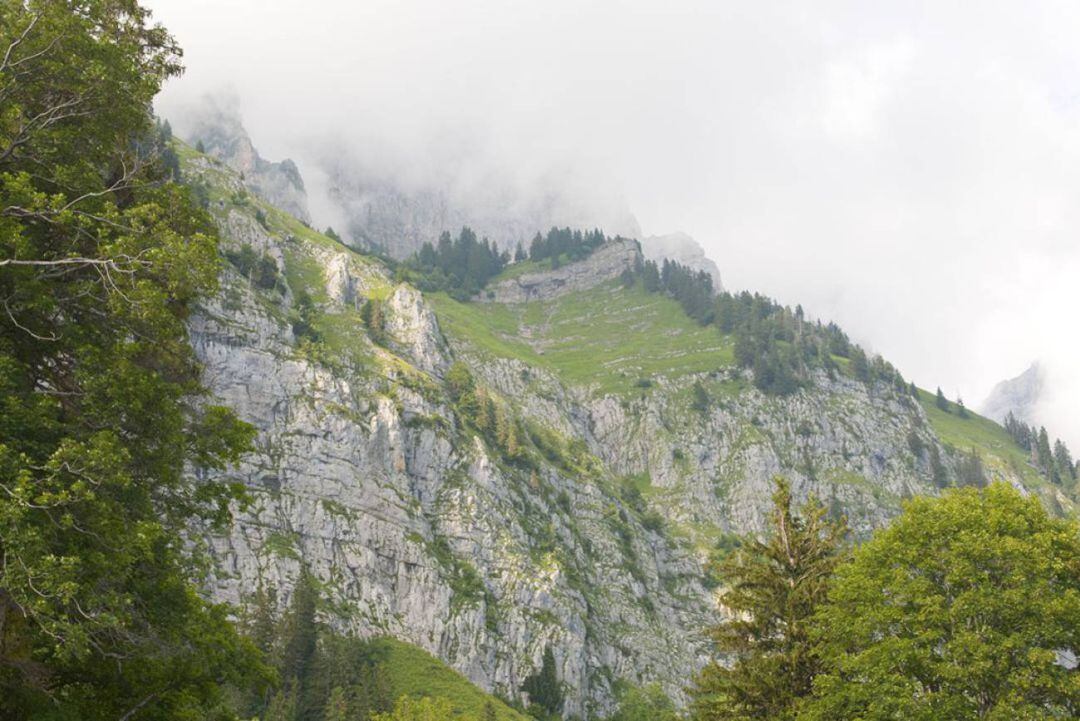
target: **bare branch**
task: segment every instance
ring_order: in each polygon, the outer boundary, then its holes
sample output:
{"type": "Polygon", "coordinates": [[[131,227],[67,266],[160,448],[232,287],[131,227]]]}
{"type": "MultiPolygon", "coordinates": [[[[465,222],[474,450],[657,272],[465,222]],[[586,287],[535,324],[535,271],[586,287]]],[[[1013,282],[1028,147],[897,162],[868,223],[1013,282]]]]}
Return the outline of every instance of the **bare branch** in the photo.
{"type": "MultiPolygon", "coordinates": [[[[0,72],[3,72],[14,66],[11,62],[11,57],[14,52],[25,40],[41,18],[43,16],[39,13],[33,16],[27,26],[20,35],[20,36],[11,43],[5,52],[3,59],[0,63],[0,72]]],[[[22,62],[36,56],[32,55],[16,63],[22,62]]],[[[49,47],[53,47],[51,43],[49,47]]]]}

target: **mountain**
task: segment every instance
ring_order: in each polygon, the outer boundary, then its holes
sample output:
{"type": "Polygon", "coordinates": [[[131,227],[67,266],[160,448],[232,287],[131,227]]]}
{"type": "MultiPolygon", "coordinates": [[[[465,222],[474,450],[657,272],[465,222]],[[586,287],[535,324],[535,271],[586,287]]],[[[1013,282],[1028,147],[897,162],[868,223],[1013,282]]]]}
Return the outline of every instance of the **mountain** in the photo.
{"type": "Polygon", "coordinates": [[[271,163],[260,156],[242,122],[238,110],[227,100],[208,98],[187,119],[188,128],[184,134],[192,145],[201,145],[207,154],[222,161],[239,174],[245,188],[265,199],[269,202],[305,222],[311,223],[305,186],[296,163],[289,159],[271,163]]]}
{"type": "Polygon", "coordinates": [[[1029,423],[1035,423],[1034,410],[1045,387],[1045,375],[1038,362],[1034,362],[1022,373],[1014,378],[999,382],[979,408],[980,413],[1001,422],[1010,411],[1017,419],[1029,423]]]}
{"type": "Polygon", "coordinates": [[[462,165],[463,160],[449,160],[445,166],[451,170],[411,179],[397,167],[384,170],[381,162],[355,157],[337,148],[315,162],[326,177],[328,201],[345,220],[341,234],[350,245],[360,250],[377,250],[400,260],[416,252],[426,242],[434,242],[443,231],[454,231],[466,226],[512,253],[519,243],[527,248],[534,234],[554,226],[582,228],[599,227],[612,234],[636,238],[642,235],[637,220],[621,203],[576,185],[569,177],[549,177],[524,182],[508,171],[480,170],[462,165]]]}
{"type": "MultiPolygon", "coordinates": [[[[469,172],[434,174],[421,180],[405,178],[400,172],[382,171],[383,163],[357,158],[337,146],[331,151],[316,155],[312,161],[326,178],[326,200],[332,215],[344,221],[338,230],[348,244],[357,249],[382,252],[401,260],[418,251],[424,242],[434,242],[443,231],[456,231],[464,225],[512,252],[520,242],[526,249],[535,233],[553,227],[599,227],[610,234],[640,240],[645,257],[658,262],[667,259],[710,274],[716,289],[722,288],[719,269],[693,237],[681,232],[645,237],[634,215],[620,201],[594,196],[582,201],[580,188],[567,189],[559,177],[530,185],[497,175],[470,182],[461,178],[469,172]]],[[[291,159],[272,164],[259,156],[233,102],[211,96],[193,110],[184,134],[191,144],[202,143],[206,152],[240,173],[248,190],[311,225],[305,186],[299,169],[291,159]]]]}
{"type": "Polygon", "coordinates": [[[645,257],[650,260],[661,262],[666,259],[677,262],[693,270],[707,272],[712,279],[714,289],[722,290],[720,270],[714,261],[706,256],[704,250],[699,243],[686,233],[676,232],[664,235],[650,236],[641,239],[641,247],[645,257]]]}
{"type": "Polygon", "coordinates": [[[643,260],[636,241],[613,239],[583,260],[552,269],[528,261],[508,266],[476,301],[460,302],[443,293],[422,293],[378,259],[320,233],[248,190],[247,179],[225,162],[178,144],[186,181],[210,188],[208,208],[221,229],[226,257],[220,291],[190,322],[190,337],[215,396],[258,429],[257,450],[226,477],[246,484],[253,501],[226,536],[204,532],[216,562],[212,594],[243,606],[260,584],[276,587],[283,605],[304,566],[318,578],[326,598],[326,621],[343,632],[400,638],[437,656],[483,689],[516,700],[550,647],[567,694],[565,716],[609,712],[617,682],[656,682],[682,702],[687,681],[708,657],[704,631],[718,616],[710,563],[732,547],[735,536],[763,529],[774,474],[789,476],[799,499],[814,494],[864,536],[898,513],[902,499],[963,481],[977,452],[980,478],[1005,480],[1070,513],[1073,502],[1028,466],[1026,454],[993,421],[940,410],[930,396],[887,381],[861,381],[845,357],[788,396],[758,390],[753,372],[736,363],[736,338],[692,320],[674,298],[625,279],[643,260]]]}

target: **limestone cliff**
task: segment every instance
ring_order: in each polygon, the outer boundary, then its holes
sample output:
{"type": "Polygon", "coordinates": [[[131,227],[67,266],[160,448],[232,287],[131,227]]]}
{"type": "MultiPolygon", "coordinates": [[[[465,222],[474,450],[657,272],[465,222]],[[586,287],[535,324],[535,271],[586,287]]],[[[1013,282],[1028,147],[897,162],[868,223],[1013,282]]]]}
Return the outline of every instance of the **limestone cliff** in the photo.
{"type": "MultiPolygon", "coordinates": [[[[303,563],[309,566],[325,589],[327,622],[360,635],[392,634],[432,651],[484,688],[514,697],[550,646],[567,691],[566,715],[587,716],[610,709],[615,681],[658,681],[677,699],[706,655],[704,628],[718,617],[706,562],[722,551],[730,534],[759,531],[767,510],[771,476],[786,473],[801,498],[815,494],[864,534],[896,513],[904,496],[936,492],[930,456],[940,453],[947,475],[953,476],[956,456],[938,434],[923,404],[892,388],[821,375],[812,387],[785,398],[765,397],[731,361],[731,340],[689,321],[670,298],[626,288],[614,280],[639,252],[633,241],[613,243],[553,276],[494,283],[488,302],[461,303],[398,283],[383,264],[335,242],[247,193],[240,178],[186,149],[185,173],[221,187],[211,208],[229,251],[245,244],[274,259],[281,274],[259,288],[227,264],[220,293],[191,321],[191,338],[214,394],[258,429],[257,450],[228,475],[246,484],[254,500],[227,536],[207,537],[218,563],[212,593],[241,605],[259,584],[274,585],[285,604],[303,563]],[[492,440],[453,402],[444,377],[455,362],[468,369],[506,424],[520,430],[513,445],[492,440]],[[694,383],[706,390],[707,406],[691,400],[694,383]]],[[[1045,494],[1052,493],[1020,468],[987,455],[988,473],[1045,494]]]]}

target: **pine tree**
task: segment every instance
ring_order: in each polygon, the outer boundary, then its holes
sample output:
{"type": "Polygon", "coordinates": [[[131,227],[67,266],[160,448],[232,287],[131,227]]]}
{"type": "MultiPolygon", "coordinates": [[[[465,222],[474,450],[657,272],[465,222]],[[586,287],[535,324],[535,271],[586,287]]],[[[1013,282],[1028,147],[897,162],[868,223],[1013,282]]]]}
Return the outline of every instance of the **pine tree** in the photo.
{"type": "Polygon", "coordinates": [[[852,373],[857,380],[864,382],[868,382],[871,378],[870,367],[865,352],[860,348],[856,348],[851,352],[850,365],[852,373]]]}
{"type": "Polygon", "coordinates": [[[551,714],[559,714],[563,704],[563,692],[556,671],[554,655],[549,645],[544,651],[541,668],[538,672],[528,677],[522,685],[522,690],[528,694],[530,702],[539,706],[551,714]]]}
{"type": "Polygon", "coordinates": [[[351,712],[347,691],[339,686],[335,686],[330,693],[323,711],[323,721],[350,721],[354,717],[351,712]]]}
{"type": "Polygon", "coordinates": [[[946,488],[949,484],[948,473],[942,460],[940,452],[936,444],[930,444],[930,463],[932,480],[938,488],[946,488]]]}
{"type": "Polygon", "coordinates": [[[764,541],[746,539],[741,548],[719,564],[719,574],[729,586],[721,601],[731,613],[731,618],[712,630],[718,659],[709,664],[698,677],[693,692],[695,718],[701,721],[719,721],[753,719],[780,721],[791,719],[798,702],[809,695],[820,662],[810,638],[811,617],[825,598],[829,578],[841,558],[845,524],[841,521],[828,521],[825,507],[812,501],[797,512],[793,509],[791,491],[787,479],[776,478],[769,537],[764,541]],[[720,659],[731,660],[728,667],[720,659]]]}
{"type": "Polygon", "coordinates": [[[938,386],[935,401],[937,408],[946,412],[949,412],[949,403],[940,387],[938,386]]]}
{"type": "Polygon", "coordinates": [[[281,673],[287,689],[291,691],[296,704],[296,718],[307,719],[315,703],[311,693],[313,672],[318,640],[318,629],[316,614],[319,596],[314,577],[306,566],[302,570],[295,587],[284,625],[281,673]]]}
{"type": "Polygon", "coordinates": [[[711,405],[711,399],[703,384],[699,381],[695,381],[692,387],[693,398],[692,403],[692,408],[701,413],[707,413],[711,405]]]}
{"type": "Polygon", "coordinates": [[[1040,427],[1037,438],[1038,461],[1037,462],[1040,468],[1049,476],[1053,466],[1053,458],[1048,434],[1045,427],[1040,427]]]}
{"type": "Polygon", "coordinates": [[[272,697],[268,706],[262,717],[263,721],[296,721],[297,717],[297,705],[295,693],[290,689],[279,689],[272,697]]]}
{"type": "Polygon", "coordinates": [[[1063,482],[1068,482],[1070,486],[1076,479],[1076,470],[1072,460],[1071,454],[1065,443],[1058,439],[1054,445],[1054,457],[1056,466],[1063,482]]]}
{"type": "Polygon", "coordinates": [[[958,397],[956,402],[957,410],[957,414],[959,418],[964,419],[968,418],[969,415],[962,399],[963,398],[958,397]]]}

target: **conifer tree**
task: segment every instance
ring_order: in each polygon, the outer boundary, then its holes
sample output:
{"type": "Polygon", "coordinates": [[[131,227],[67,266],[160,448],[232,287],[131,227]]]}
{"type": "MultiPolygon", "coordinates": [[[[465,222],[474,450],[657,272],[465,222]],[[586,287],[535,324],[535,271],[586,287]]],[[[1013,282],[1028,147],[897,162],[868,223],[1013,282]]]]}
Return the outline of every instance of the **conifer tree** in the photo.
{"type": "Polygon", "coordinates": [[[949,403],[940,387],[938,386],[935,401],[937,408],[946,412],[949,412],[949,403]]]}
{"type": "Polygon", "coordinates": [[[850,363],[851,371],[855,378],[863,382],[868,382],[871,376],[869,363],[865,353],[862,349],[857,347],[851,352],[850,363]]]}
{"type": "Polygon", "coordinates": [[[699,721],[731,721],[749,719],[780,721],[793,718],[799,700],[809,695],[820,661],[809,636],[812,615],[824,601],[830,576],[841,558],[845,523],[827,519],[825,507],[812,501],[796,512],[788,480],[777,477],[768,537],[763,541],[748,538],[739,549],[719,565],[719,575],[728,586],[721,600],[732,617],[712,630],[718,658],[701,671],[693,690],[695,719],[699,721]],[[731,660],[728,667],[720,659],[731,660]]]}
{"type": "Polygon", "coordinates": [[[539,706],[551,714],[559,714],[563,704],[563,691],[557,675],[554,656],[550,646],[545,648],[540,670],[526,679],[521,689],[529,695],[530,702],[539,706]]]}
{"type": "Polygon", "coordinates": [[[1056,466],[1063,482],[1067,482],[1071,485],[1076,479],[1076,470],[1072,460],[1071,454],[1065,443],[1058,439],[1054,445],[1054,457],[1056,466]]]}
{"type": "Polygon", "coordinates": [[[1053,458],[1049,440],[1049,436],[1045,427],[1040,427],[1037,437],[1038,464],[1048,475],[1053,465],[1053,458]]]}
{"type": "Polygon", "coordinates": [[[312,677],[318,642],[318,627],[316,617],[318,594],[314,577],[305,565],[295,586],[285,623],[281,663],[286,689],[290,691],[295,701],[297,718],[310,719],[312,710],[317,704],[312,692],[312,677]]]}
{"type": "Polygon", "coordinates": [[[323,721],[351,721],[352,716],[350,712],[350,706],[346,690],[339,686],[335,686],[330,693],[323,711],[322,717],[323,721]]]}
{"type": "Polygon", "coordinates": [[[692,403],[693,409],[701,413],[707,413],[711,405],[711,399],[703,384],[699,381],[695,381],[692,387],[693,398],[692,403]]]}

